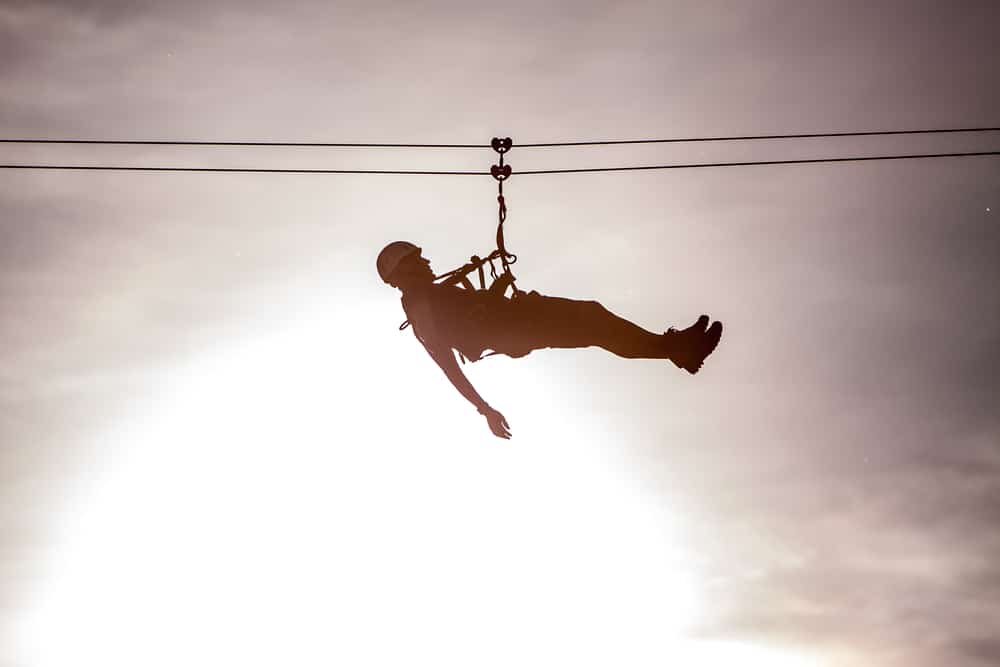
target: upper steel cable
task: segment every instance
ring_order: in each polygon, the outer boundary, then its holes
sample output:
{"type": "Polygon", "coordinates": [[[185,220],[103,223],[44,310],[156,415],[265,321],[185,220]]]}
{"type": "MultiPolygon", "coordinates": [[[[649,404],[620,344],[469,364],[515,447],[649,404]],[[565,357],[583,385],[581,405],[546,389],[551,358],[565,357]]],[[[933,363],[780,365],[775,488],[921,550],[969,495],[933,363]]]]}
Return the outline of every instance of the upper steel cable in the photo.
{"type": "Polygon", "coordinates": [[[297,142],[245,141],[182,141],[160,140],[93,140],[71,139],[30,139],[17,138],[13,139],[0,139],[0,143],[41,144],[125,145],[184,146],[229,147],[307,147],[330,148],[413,148],[446,149],[480,149],[489,148],[488,144],[416,144],[394,143],[343,143],[297,142]]]}
{"type": "Polygon", "coordinates": [[[437,175],[460,176],[487,176],[491,173],[484,171],[434,171],[412,170],[354,170],[320,169],[266,168],[227,168],[193,167],[129,166],[79,165],[32,165],[0,164],[0,169],[57,170],[132,171],[173,172],[243,173],[276,173],[299,174],[369,174],[392,175],[437,175]]]}
{"type": "MultiPolygon", "coordinates": [[[[490,149],[490,144],[422,144],[400,143],[345,143],[254,141],[181,141],[159,140],[103,140],[81,139],[38,139],[13,138],[0,139],[0,143],[17,144],[60,144],[117,145],[192,146],[219,147],[361,148],[490,149]]],[[[815,133],[703,137],[623,140],[609,140],[515,144],[516,148],[568,147],[635,144],[741,141],[810,138],[905,135],[1000,131],[1000,127],[959,128],[815,133]]]]}
{"type": "Polygon", "coordinates": [[[970,132],[985,132],[1000,131],[1000,127],[984,127],[982,128],[957,128],[879,131],[841,132],[786,134],[707,137],[656,139],[591,141],[517,144],[517,148],[566,147],[635,144],[683,143],[696,142],[718,142],[810,138],[904,135],[970,132]]]}

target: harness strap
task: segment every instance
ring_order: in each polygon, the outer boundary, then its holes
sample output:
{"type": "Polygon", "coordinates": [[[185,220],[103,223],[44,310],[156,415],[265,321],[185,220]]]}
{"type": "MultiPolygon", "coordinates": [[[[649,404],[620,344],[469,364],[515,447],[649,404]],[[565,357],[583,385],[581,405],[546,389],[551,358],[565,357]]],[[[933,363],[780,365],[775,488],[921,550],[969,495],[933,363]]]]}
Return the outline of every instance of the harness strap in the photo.
{"type": "Polygon", "coordinates": [[[480,289],[485,289],[485,277],[483,268],[484,260],[477,256],[478,255],[473,255],[470,259],[471,263],[475,265],[477,270],[478,277],[480,285],[480,289]]]}

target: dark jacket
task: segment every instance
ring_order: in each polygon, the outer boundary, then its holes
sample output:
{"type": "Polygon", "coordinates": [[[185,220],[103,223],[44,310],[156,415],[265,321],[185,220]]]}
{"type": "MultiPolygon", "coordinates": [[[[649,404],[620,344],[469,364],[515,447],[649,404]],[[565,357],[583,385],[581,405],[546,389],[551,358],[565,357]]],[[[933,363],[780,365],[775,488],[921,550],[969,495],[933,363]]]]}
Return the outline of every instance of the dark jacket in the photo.
{"type": "Polygon", "coordinates": [[[484,290],[467,290],[454,285],[430,284],[425,289],[408,291],[400,300],[417,337],[428,349],[446,347],[454,348],[466,359],[477,361],[489,350],[514,356],[522,356],[530,352],[518,340],[518,309],[515,302],[501,295],[484,290]]]}

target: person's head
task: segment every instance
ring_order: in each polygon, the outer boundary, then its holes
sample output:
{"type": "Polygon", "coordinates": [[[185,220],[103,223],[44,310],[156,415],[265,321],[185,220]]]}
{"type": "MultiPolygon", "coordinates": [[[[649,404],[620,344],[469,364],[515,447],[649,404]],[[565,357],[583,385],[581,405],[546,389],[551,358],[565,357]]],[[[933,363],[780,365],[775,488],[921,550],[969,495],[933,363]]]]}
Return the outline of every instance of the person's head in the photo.
{"type": "Polygon", "coordinates": [[[376,265],[379,275],[384,282],[403,291],[432,283],[435,277],[433,272],[430,268],[430,262],[421,255],[421,248],[407,241],[395,241],[384,247],[377,258],[376,265]]]}

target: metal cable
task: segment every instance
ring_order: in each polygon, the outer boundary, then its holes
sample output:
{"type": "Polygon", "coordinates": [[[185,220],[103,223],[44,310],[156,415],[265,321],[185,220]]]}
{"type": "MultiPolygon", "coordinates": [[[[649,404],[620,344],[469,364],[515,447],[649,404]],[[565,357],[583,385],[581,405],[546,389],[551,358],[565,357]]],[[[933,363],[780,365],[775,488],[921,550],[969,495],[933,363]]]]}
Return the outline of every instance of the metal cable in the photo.
{"type": "Polygon", "coordinates": [[[489,148],[488,144],[442,144],[346,143],[298,142],[238,141],[181,141],[159,140],[91,140],[69,139],[17,139],[0,139],[0,143],[41,144],[124,145],[187,146],[246,147],[308,147],[331,148],[419,148],[442,149],[478,149],[489,148]]]}
{"type": "MultiPolygon", "coordinates": [[[[73,144],[98,145],[208,146],[223,147],[274,147],[359,148],[416,148],[439,149],[479,149],[490,148],[489,144],[444,144],[308,142],[248,141],[202,141],[47,139],[10,138],[0,139],[0,143],[17,144],[73,144]]],[[[1000,127],[958,128],[846,132],[808,133],[678,138],[534,143],[515,144],[515,148],[568,147],[610,145],[739,141],[834,137],[878,136],[1000,131],[1000,127]]]]}
{"type": "MultiPolygon", "coordinates": [[[[490,176],[491,172],[479,171],[424,171],[392,170],[350,170],[316,169],[171,167],[83,165],[38,165],[0,164],[1,169],[126,171],[179,172],[242,173],[334,174],[424,175],[473,176],[490,176]]],[[[1000,151],[969,152],[869,156],[732,162],[688,163],[660,165],[563,169],[532,170],[511,172],[517,176],[551,174],[680,169],[715,167],[750,166],[846,162],[888,160],[991,156],[1000,155],[1000,151]]]]}
{"type": "Polygon", "coordinates": [[[535,170],[513,172],[518,176],[545,174],[578,173],[676,169],[716,167],[801,164],[814,163],[855,162],[865,161],[911,159],[961,157],[1000,155],[1000,151],[982,152],[944,153],[856,157],[801,159],[759,161],[702,163],[686,163],[667,165],[595,168],[535,170]]]}
{"type": "Polygon", "coordinates": [[[231,168],[131,166],[81,165],[34,165],[0,164],[0,169],[61,170],[129,171],[178,172],[246,173],[328,174],[355,174],[422,175],[475,176],[489,176],[490,172],[482,171],[421,171],[399,170],[358,170],[312,169],[261,168],[231,168]]]}
{"type": "Polygon", "coordinates": [[[592,141],[516,144],[517,148],[565,147],[634,144],[684,143],[691,142],[717,142],[808,138],[845,137],[888,135],[903,135],[972,132],[983,132],[1000,131],[1000,127],[986,127],[982,128],[958,128],[880,131],[813,133],[733,136],[656,139],[592,141]]]}

